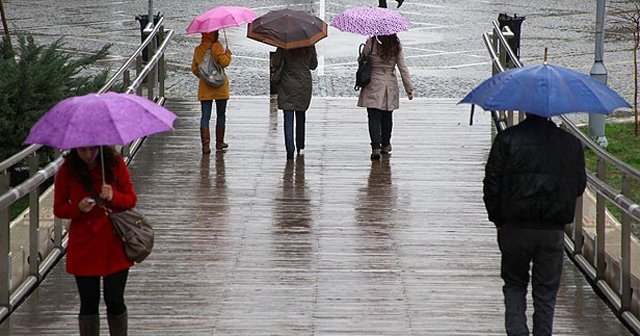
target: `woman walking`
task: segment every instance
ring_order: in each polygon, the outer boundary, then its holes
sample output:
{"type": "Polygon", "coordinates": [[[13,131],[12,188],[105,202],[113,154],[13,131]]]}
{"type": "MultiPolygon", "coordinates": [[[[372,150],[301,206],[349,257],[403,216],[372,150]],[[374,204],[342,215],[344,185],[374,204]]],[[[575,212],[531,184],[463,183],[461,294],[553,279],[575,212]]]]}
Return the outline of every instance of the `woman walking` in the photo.
{"type": "Polygon", "coordinates": [[[287,160],[293,160],[295,148],[300,156],[305,147],[305,129],[306,111],[309,107],[312,95],[312,81],[311,70],[315,70],[318,64],[315,46],[310,46],[290,50],[278,48],[274,54],[273,62],[276,69],[281,69],[277,93],[278,108],[284,111],[284,132],[285,144],[287,155],[287,160]],[[294,116],[295,118],[295,145],[294,142],[294,116]]]}
{"type": "Polygon", "coordinates": [[[128,323],[127,308],[124,301],[124,295],[129,269],[134,263],[126,257],[123,243],[114,231],[113,226],[103,207],[119,212],[134,207],[137,200],[128,170],[122,158],[110,147],[91,146],[71,149],[55,177],[54,202],[54,215],[60,218],[70,219],[69,236],[66,261],[66,271],[75,276],[80,299],[79,328],[81,336],[90,336],[99,335],[100,323],[99,318],[100,282],[102,278],[104,299],[107,310],[107,317],[110,335],[117,336],[127,335],[128,323]],[[104,160],[104,183],[100,161],[104,160]]]}
{"type": "Polygon", "coordinates": [[[396,34],[375,36],[365,42],[364,53],[371,53],[372,70],[370,83],[361,89],[357,106],[367,108],[368,118],[368,126],[372,149],[371,160],[379,160],[382,154],[388,154],[392,152],[391,140],[393,121],[392,112],[399,108],[399,89],[395,70],[397,65],[402,79],[403,85],[409,100],[413,100],[413,87],[408,70],[406,66],[402,50],[402,46],[396,34]]]}
{"type": "MultiPolygon", "coordinates": [[[[213,101],[215,101],[216,107],[216,122],[215,147],[217,151],[226,150],[229,146],[224,142],[226,119],[226,112],[227,102],[229,98],[229,81],[225,72],[225,81],[223,85],[217,88],[213,88],[201,79],[199,80],[198,89],[198,99],[201,104],[201,108],[200,131],[203,155],[211,153],[210,144],[210,121],[212,110],[213,101]]],[[[218,39],[218,31],[203,33],[201,42],[194,50],[192,62],[192,71],[198,78],[198,66],[202,61],[206,52],[210,52],[215,62],[223,68],[228,67],[231,61],[231,52],[228,48],[224,48],[218,39]]]]}

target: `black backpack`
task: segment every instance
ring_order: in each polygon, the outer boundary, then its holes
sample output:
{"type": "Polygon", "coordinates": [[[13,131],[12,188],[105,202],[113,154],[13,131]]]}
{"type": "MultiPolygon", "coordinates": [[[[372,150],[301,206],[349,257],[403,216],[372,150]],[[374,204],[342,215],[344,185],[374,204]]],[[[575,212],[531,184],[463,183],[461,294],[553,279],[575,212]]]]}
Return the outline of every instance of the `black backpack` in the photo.
{"type": "Polygon", "coordinates": [[[365,87],[369,84],[371,80],[372,64],[371,59],[371,55],[373,47],[373,43],[371,46],[371,49],[369,53],[365,55],[364,52],[365,44],[360,44],[359,48],[358,67],[356,74],[356,82],[354,88],[356,91],[361,88],[365,87]]]}

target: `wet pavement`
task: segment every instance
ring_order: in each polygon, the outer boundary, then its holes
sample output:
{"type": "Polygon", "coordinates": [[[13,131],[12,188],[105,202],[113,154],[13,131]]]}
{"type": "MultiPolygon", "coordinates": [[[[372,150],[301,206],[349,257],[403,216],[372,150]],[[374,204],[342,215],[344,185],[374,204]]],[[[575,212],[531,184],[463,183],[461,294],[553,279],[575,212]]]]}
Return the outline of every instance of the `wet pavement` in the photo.
{"type": "MultiPolygon", "coordinates": [[[[305,155],[289,162],[285,158],[281,112],[271,110],[268,97],[243,97],[229,101],[227,136],[229,151],[202,157],[199,146],[199,104],[191,100],[168,100],[167,107],[179,115],[174,131],[150,137],[130,165],[141,209],[156,224],[156,246],[149,258],[132,269],[126,293],[130,319],[130,335],[435,335],[503,335],[503,308],[495,227],[487,221],[481,195],[483,166],[490,144],[490,122],[488,114],[476,114],[474,126],[468,126],[468,106],[457,106],[454,100],[418,99],[402,102],[394,120],[393,153],[377,162],[370,162],[366,115],[353,98],[314,98],[308,114],[305,155]]],[[[73,281],[60,264],[33,293],[0,327],[0,335],[75,335],[78,300],[73,281]]],[[[554,335],[630,335],[567,258],[557,305],[554,335]]],[[[108,330],[103,319],[102,331],[108,330]]]]}
{"type": "MultiPolygon", "coordinates": [[[[455,107],[455,102],[491,73],[487,53],[480,37],[499,13],[524,15],[522,57],[525,64],[539,62],[545,46],[550,48],[550,62],[588,73],[592,64],[595,4],[579,0],[530,2],[522,0],[507,2],[466,0],[406,1],[399,11],[413,22],[413,29],[400,35],[419,99],[402,103],[396,118],[393,157],[373,164],[369,160],[364,111],[355,108],[353,81],[357,46],[364,38],[330,29],[329,37],[318,44],[318,51],[324,58],[324,67],[314,73],[314,99],[308,119],[308,147],[305,157],[286,163],[279,113],[269,112],[267,93],[268,46],[245,38],[244,28],[229,29],[226,36],[235,56],[230,69],[232,100],[228,111],[230,152],[201,159],[197,131],[198,106],[193,103],[197,83],[190,71],[191,52],[200,39],[183,34],[192,17],[225,1],[154,1],[157,11],[164,13],[167,28],[178,32],[167,54],[169,107],[181,114],[174,132],[150,138],[131,166],[142,209],[157,223],[158,241],[153,256],[133,269],[127,291],[133,335],[502,335],[502,305],[495,231],[486,218],[481,199],[482,168],[490,142],[488,115],[479,113],[474,127],[468,127],[468,107],[455,107]]],[[[139,26],[133,16],[147,11],[147,1],[4,0],[11,25],[32,32],[41,43],[65,36],[67,50],[80,53],[97,51],[104,43],[113,43],[111,59],[98,65],[116,68],[140,44],[139,26]]],[[[77,299],[73,279],[58,266],[34,293],[0,328],[0,335],[75,335],[77,299]]],[[[572,264],[566,262],[557,310],[556,335],[628,335],[625,330],[572,264]]],[[[284,6],[312,11],[328,20],[348,6],[363,5],[363,1],[246,0],[233,2],[263,13],[284,6]]],[[[626,43],[607,40],[605,59],[610,75],[609,84],[631,100],[631,52],[626,43]]]]}
{"type": "MultiPolygon", "coordinates": [[[[595,3],[581,0],[544,1],[423,0],[419,1],[406,1],[399,11],[414,24],[410,31],[399,34],[404,45],[408,63],[416,88],[416,97],[459,99],[472,88],[490,75],[488,56],[480,34],[491,29],[491,21],[497,19],[499,12],[526,17],[522,27],[521,58],[524,64],[541,63],[544,48],[549,47],[549,62],[588,73],[593,63],[595,20],[595,3]]],[[[139,24],[133,17],[137,14],[146,14],[148,1],[111,1],[89,2],[82,0],[42,0],[36,1],[4,0],[5,6],[11,25],[34,33],[39,41],[49,41],[64,35],[68,49],[81,52],[97,51],[104,43],[113,43],[112,54],[114,67],[122,63],[121,57],[129,55],[140,39],[139,24]]],[[[169,65],[168,93],[177,97],[195,94],[197,84],[189,69],[193,49],[199,42],[199,36],[186,36],[185,31],[190,19],[211,7],[228,4],[228,1],[173,0],[154,0],[155,12],[162,12],[166,20],[166,27],[175,30],[177,34],[167,54],[169,65]]],[[[326,97],[354,97],[353,84],[358,44],[365,38],[330,28],[329,37],[318,43],[318,50],[325,60],[323,69],[315,74],[314,95],[326,97]]],[[[274,48],[246,38],[246,27],[227,29],[228,44],[235,56],[228,71],[231,80],[231,95],[267,95],[268,52],[274,48]]],[[[631,38],[608,32],[605,42],[605,63],[609,72],[609,85],[630,101],[632,97],[632,65],[631,38]]],[[[262,14],[270,10],[285,7],[310,11],[330,22],[333,16],[350,6],[378,4],[375,0],[302,1],[298,0],[240,0],[232,4],[247,6],[262,14]]]]}

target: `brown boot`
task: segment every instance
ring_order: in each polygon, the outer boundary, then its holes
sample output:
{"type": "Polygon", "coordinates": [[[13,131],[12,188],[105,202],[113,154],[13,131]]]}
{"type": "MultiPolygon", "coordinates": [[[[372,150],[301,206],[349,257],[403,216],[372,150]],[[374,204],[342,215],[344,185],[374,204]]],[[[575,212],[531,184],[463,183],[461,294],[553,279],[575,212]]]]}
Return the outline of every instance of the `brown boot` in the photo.
{"type": "Polygon", "coordinates": [[[217,151],[221,151],[225,150],[230,146],[224,142],[225,131],[225,127],[216,127],[216,149],[217,151]]]}
{"type": "Polygon", "coordinates": [[[208,154],[211,152],[210,145],[210,130],[211,129],[202,127],[200,128],[200,132],[202,147],[202,153],[204,154],[208,154]]]}
{"type": "Polygon", "coordinates": [[[110,332],[110,336],[127,336],[128,326],[128,315],[126,311],[120,315],[107,315],[108,320],[108,324],[110,332]]]}
{"type": "Polygon", "coordinates": [[[100,326],[99,315],[79,315],[78,318],[79,324],[79,328],[80,336],[99,336],[100,326]]]}

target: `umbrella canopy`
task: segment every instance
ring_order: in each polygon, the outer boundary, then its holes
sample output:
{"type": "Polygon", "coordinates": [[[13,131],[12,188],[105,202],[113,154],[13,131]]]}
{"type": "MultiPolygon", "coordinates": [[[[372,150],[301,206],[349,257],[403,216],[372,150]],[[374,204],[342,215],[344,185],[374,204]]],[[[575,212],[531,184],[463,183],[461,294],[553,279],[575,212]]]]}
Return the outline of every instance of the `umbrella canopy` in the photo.
{"type": "Polygon", "coordinates": [[[252,21],[259,16],[249,8],[238,6],[219,6],[199,15],[192,20],[187,29],[187,34],[202,33],[217,31],[221,29],[232,27],[236,27],[252,21]]]}
{"type": "Polygon", "coordinates": [[[270,45],[287,49],[292,49],[311,46],[327,36],[327,24],[317,17],[302,11],[287,9],[283,9],[269,12],[251,22],[248,26],[247,37],[270,45]]]}
{"type": "Polygon", "coordinates": [[[541,64],[512,69],[493,76],[479,85],[465,96],[459,103],[469,103],[479,105],[486,111],[500,110],[521,111],[545,117],[574,112],[583,112],[601,114],[608,114],[618,109],[632,107],[614,91],[600,82],[582,73],[559,66],[541,64]]]}
{"type": "Polygon", "coordinates": [[[173,122],[177,118],[175,114],[147,99],[136,95],[111,92],[101,94],[93,94],[71,97],[61,101],[48,111],[34,124],[25,142],[27,144],[41,144],[60,149],[65,149],[89,146],[112,145],[123,145],[142,137],[156,133],[171,130],[173,122]]]}
{"type": "Polygon", "coordinates": [[[411,23],[397,12],[386,8],[372,7],[355,7],[346,10],[334,17],[330,25],[344,32],[354,33],[367,36],[390,35],[400,32],[409,30],[411,23]]]}

